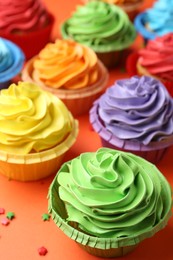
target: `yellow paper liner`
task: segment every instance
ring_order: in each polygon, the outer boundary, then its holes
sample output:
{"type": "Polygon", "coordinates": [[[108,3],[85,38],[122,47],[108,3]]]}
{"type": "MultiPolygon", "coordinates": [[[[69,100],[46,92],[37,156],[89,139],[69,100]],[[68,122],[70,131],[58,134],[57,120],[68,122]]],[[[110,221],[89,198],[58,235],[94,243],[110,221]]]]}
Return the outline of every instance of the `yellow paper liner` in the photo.
{"type": "Polygon", "coordinates": [[[41,179],[46,177],[52,174],[55,174],[61,165],[63,158],[65,154],[75,142],[78,132],[78,121],[74,120],[72,124],[72,130],[70,134],[66,138],[63,142],[52,148],[48,150],[37,153],[33,153],[25,155],[10,154],[4,151],[0,151],[0,173],[10,179],[21,181],[33,181],[41,179]]]}
{"type": "Polygon", "coordinates": [[[100,74],[99,79],[96,83],[91,86],[85,88],[74,90],[58,89],[47,86],[43,83],[33,71],[34,71],[33,67],[33,63],[36,58],[37,57],[34,57],[26,63],[22,73],[22,79],[25,81],[34,82],[36,83],[43,89],[50,92],[55,95],[62,100],[70,111],[72,112],[73,116],[78,116],[87,113],[91,107],[94,101],[99,97],[106,87],[108,80],[108,72],[104,65],[99,60],[99,63],[98,61],[100,74]],[[34,74],[34,78],[33,79],[33,74],[34,74]]]}
{"type": "Polygon", "coordinates": [[[172,214],[171,209],[165,214],[159,223],[155,226],[149,231],[140,234],[136,236],[135,235],[127,238],[100,238],[91,236],[80,231],[69,225],[66,220],[67,219],[67,215],[63,201],[59,198],[59,185],[57,180],[58,172],[49,188],[48,197],[48,209],[56,225],[69,237],[80,245],[84,249],[91,254],[98,256],[105,257],[112,257],[121,256],[132,251],[141,241],[152,236],[161,229],[165,227],[168,221],[172,214]]]}

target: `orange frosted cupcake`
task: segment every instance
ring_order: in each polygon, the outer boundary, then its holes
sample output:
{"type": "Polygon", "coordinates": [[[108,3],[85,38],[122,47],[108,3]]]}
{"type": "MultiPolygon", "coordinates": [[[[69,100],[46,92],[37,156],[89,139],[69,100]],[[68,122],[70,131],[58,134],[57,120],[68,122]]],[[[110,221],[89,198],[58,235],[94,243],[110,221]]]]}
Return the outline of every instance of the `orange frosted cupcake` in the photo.
{"type": "Polygon", "coordinates": [[[38,83],[40,87],[58,96],[67,106],[70,111],[75,115],[80,115],[88,112],[93,102],[104,90],[106,86],[108,78],[108,73],[105,67],[98,59],[94,51],[87,47],[71,40],[56,40],[55,43],[49,43],[42,49],[38,55],[26,63],[22,75],[23,80],[38,83]]]}
{"type": "Polygon", "coordinates": [[[12,41],[18,45],[24,52],[27,59],[28,59],[37,54],[45,45],[50,40],[50,36],[52,29],[54,21],[54,17],[46,9],[44,3],[40,0],[27,0],[23,1],[19,0],[0,0],[0,36],[12,41]]]}
{"type": "Polygon", "coordinates": [[[62,101],[50,93],[43,90],[35,84],[26,82],[19,82],[18,85],[11,84],[8,89],[1,90],[0,97],[0,165],[1,173],[11,179],[23,181],[37,180],[46,177],[51,174],[55,173],[61,164],[64,154],[73,144],[75,142],[78,131],[78,125],[76,120],[72,116],[62,101]]]}

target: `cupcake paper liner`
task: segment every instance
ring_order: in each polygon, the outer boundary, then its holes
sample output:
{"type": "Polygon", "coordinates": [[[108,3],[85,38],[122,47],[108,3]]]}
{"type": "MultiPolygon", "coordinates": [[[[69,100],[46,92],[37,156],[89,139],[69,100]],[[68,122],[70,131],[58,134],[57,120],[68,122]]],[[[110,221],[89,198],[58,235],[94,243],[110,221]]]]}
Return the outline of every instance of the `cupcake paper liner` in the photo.
{"type": "Polygon", "coordinates": [[[152,236],[161,229],[165,227],[171,215],[172,215],[171,210],[167,213],[160,223],[159,223],[150,231],[143,233],[139,235],[127,238],[100,238],[88,235],[84,233],[69,225],[66,221],[67,215],[64,204],[61,200],[58,193],[59,186],[56,175],[49,189],[48,198],[49,205],[48,206],[49,213],[51,214],[54,221],[57,226],[70,238],[76,242],[85,250],[89,253],[97,256],[104,257],[115,257],[122,256],[130,252],[143,240],[147,238],[152,236]]]}
{"type": "Polygon", "coordinates": [[[0,36],[5,38],[17,44],[23,51],[25,53],[26,59],[29,59],[34,56],[45,46],[47,42],[49,42],[54,22],[54,16],[51,14],[49,14],[49,23],[43,28],[36,31],[31,32],[27,33],[19,34],[11,34],[3,32],[1,32],[0,36]]]}
{"type": "Polygon", "coordinates": [[[94,105],[90,111],[90,122],[93,128],[99,135],[103,146],[106,147],[117,149],[123,151],[127,151],[142,157],[147,160],[153,163],[158,163],[165,155],[169,148],[173,143],[173,135],[168,138],[165,140],[157,142],[151,142],[150,144],[146,145],[138,141],[125,140],[121,139],[118,138],[105,128],[103,124],[99,120],[97,111],[98,109],[98,101],[95,101],[94,105]]]}
{"type": "Polygon", "coordinates": [[[61,165],[63,158],[65,154],[74,143],[76,139],[78,132],[78,122],[75,120],[73,124],[71,133],[69,134],[63,142],[52,148],[48,150],[37,153],[33,153],[25,155],[10,154],[0,150],[0,174],[4,175],[10,179],[21,181],[33,181],[41,179],[56,173],[58,169],[61,165]]]}
{"type": "MultiPolygon", "coordinates": [[[[47,86],[37,78],[37,82],[36,83],[43,89],[50,92],[55,95],[62,100],[70,111],[72,112],[73,116],[79,116],[88,112],[92,105],[95,100],[99,97],[106,87],[108,80],[108,74],[107,70],[101,62],[99,61],[100,74],[99,79],[96,83],[91,86],[87,88],[87,87],[82,89],[72,90],[68,90],[58,89],[52,88],[47,86]]],[[[35,57],[26,63],[26,64],[22,73],[22,79],[25,81],[34,82],[33,77],[32,79],[33,69],[33,63],[36,57],[35,57]]]]}
{"type": "MultiPolygon", "coordinates": [[[[133,76],[137,75],[141,76],[139,75],[144,75],[143,73],[139,73],[139,71],[137,69],[137,62],[139,58],[139,55],[137,51],[136,52],[132,52],[128,57],[126,63],[126,68],[127,72],[130,77],[133,76]]],[[[173,82],[169,81],[165,81],[160,79],[158,80],[161,80],[163,84],[164,84],[168,91],[171,96],[173,97],[173,82]]],[[[154,76],[150,74],[150,73],[145,70],[145,75],[149,76],[154,77],[154,76]]],[[[155,78],[159,79],[156,77],[155,77],[155,78]]]]}

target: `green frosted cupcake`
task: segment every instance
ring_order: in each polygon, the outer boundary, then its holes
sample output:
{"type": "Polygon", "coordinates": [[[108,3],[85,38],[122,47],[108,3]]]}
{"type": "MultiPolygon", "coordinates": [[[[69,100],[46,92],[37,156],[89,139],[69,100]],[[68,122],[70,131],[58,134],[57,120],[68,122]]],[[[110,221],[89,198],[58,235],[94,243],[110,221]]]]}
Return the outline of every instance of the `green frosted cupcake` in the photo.
{"type": "Polygon", "coordinates": [[[116,63],[117,62],[116,58],[118,57],[121,51],[129,47],[134,41],[136,37],[136,33],[133,25],[130,21],[126,13],[119,7],[115,5],[99,1],[91,1],[82,6],[78,6],[76,10],[69,19],[68,19],[62,24],[61,29],[62,37],[66,39],[66,38],[70,38],[93,49],[104,63],[108,67],[112,66],[112,62],[116,63]],[[110,63],[110,57],[113,60],[110,63]],[[114,52],[114,55],[111,53],[114,52]],[[106,60],[104,58],[105,56],[106,60]]]}
{"type": "Polygon", "coordinates": [[[116,257],[124,255],[131,251],[144,239],[152,236],[166,225],[171,215],[172,199],[171,189],[169,184],[165,178],[155,166],[142,158],[132,154],[107,148],[101,148],[96,152],[90,152],[81,154],[80,156],[68,162],[64,163],[51,185],[49,191],[49,210],[56,224],[63,232],[91,254],[103,257],[116,257]]]}

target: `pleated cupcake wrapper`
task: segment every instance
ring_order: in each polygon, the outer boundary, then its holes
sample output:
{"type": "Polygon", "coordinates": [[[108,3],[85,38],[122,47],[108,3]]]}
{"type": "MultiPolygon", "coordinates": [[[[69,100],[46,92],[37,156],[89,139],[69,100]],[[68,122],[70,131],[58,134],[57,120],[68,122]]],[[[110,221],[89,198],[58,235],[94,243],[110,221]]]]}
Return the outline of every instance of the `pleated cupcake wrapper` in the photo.
{"type": "Polygon", "coordinates": [[[134,21],[134,25],[138,33],[144,38],[145,44],[146,44],[148,40],[155,39],[157,36],[157,34],[151,31],[149,31],[146,27],[147,22],[148,24],[146,12],[141,12],[143,13],[138,14],[135,19],[134,21]]]}
{"type": "Polygon", "coordinates": [[[22,181],[27,181],[38,180],[46,177],[52,174],[56,173],[62,162],[63,158],[65,154],[75,142],[78,132],[78,121],[74,120],[71,133],[69,134],[63,142],[52,148],[46,151],[24,155],[10,154],[0,150],[0,173],[11,179],[22,181]]]}
{"type": "MultiPolygon", "coordinates": [[[[128,57],[126,63],[126,68],[127,72],[130,77],[132,76],[139,75],[139,76],[143,75],[141,72],[141,75],[137,69],[137,62],[139,58],[139,55],[137,51],[136,52],[132,52],[128,57]]],[[[163,83],[167,89],[170,95],[173,97],[173,82],[169,81],[166,81],[159,79],[163,83]]],[[[148,72],[146,71],[145,75],[153,77],[157,79],[159,78],[157,78],[155,77],[148,72]]]]}
{"type": "Polygon", "coordinates": [[[59,197],[58,191],[59,189],[59,185],[57,179],[58,174],[57,174],[52,183],[49,189],[48,196],[48,209],[56,225],[69,237],[73,240],[80,244],[84,246],[84,250],[86,245],[89,249],[90,253],[93,253],[92,249],[98,249],[107,250],[117,248],[137,245],[143,240],[147,238],[152,236],[161,229],[165,227],[168,221],[172,214],[171,209],[170,207],[170,209],[161,221],[160,223],[159,223],[149,231],[143,233],[142,230],[140,235],[134,236],[136,235],[126,238],[100,238],[88,235],[74,228],[67,223],[66,220],[67,215],[64,204],[59,197]]]}
{"type": "Polygon", "coordinates": [[[106,147],[116,149],[118,150],[130,152],[137,155],[142,157],[147,160],[155,164],[157,164],[166,154],[170,147],[173,143],[173,135],[168,138],[165,140],[157,142],[151,142],[150,144],[146,145],[140,142],[136,141],[126,140],[120,139],[114,135],[104,127],[105,126],[101,123],[97,113],[98,107],[98,100],[96,100],[90,112],[90,122],[93,128],[98,134],[100,137],[103,146],[106,147]]]}
{"type": "Polygon", "coordinates": [[[103,92],[107,85],[108,79],[109,77],[108,72],[104,65],[100,61],[98,62],[99,66],[100,72],[99,80],[94,84],[88,87],[80,89],[75,90],[71,90],[67,89],[68,90],[58,89],[52,88],[47,86],[39,79],[37,75],[33,73],[33,63],[36,58],[36,56],[26,63],[26,64],[22,73],[22,78],[24,81],[28,81],[37,83],[43,89],[50,92],[55,95],[63,101],[74,116],[77,116],[85,113],[88,112],[91,107],[93,103],[100,95],[103,92]]]}
{"type": "Polygon", "coordinates": [[[23,51],[25,53],[26,59],[29,59],[37,54],[50,40],[51,34],[55,19],[53,15],[49,13],[48,15],[49,23],[44,27],[36,31],[31,32],[27,33],[16,34],[14,33],[8,33],[1,31],[1,37],[3,37],[17,44],[23,51]]]}

